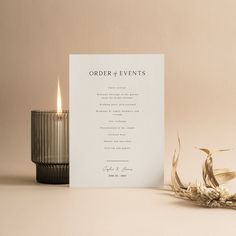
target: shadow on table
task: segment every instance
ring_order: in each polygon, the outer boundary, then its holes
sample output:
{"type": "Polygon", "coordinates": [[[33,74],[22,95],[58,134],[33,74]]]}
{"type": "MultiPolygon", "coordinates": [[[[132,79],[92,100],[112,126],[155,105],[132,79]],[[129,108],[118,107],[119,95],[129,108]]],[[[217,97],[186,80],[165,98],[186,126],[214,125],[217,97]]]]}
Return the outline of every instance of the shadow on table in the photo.
{"type": "Polygon", "coordinates": [[[195,203],[187,200],[180,199],[178,199],[176,200],[171,203],[170,204],[177,207],[193,208],[198,209],[208,209],[210,208],[205,208],[201,206],[194,204],[195,203]]]}
{"type": "Polygon", "coordinates": [[[35,185],[36,181],[35,182],[35,177],[31,176],[18,176],[6,175],[2,175],[4,176],[0,176],[0,186],[8,186],[6,185],[13,186],[23,186],[21,185],[28,186],[35,185]]]}

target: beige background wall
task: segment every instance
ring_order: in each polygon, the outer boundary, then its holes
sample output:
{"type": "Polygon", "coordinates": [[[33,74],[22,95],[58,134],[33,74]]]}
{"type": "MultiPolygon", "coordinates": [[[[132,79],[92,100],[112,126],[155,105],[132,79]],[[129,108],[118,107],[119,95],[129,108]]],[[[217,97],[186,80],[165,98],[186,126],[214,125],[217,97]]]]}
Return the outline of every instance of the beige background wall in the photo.
{"type": "MultiPolygon", "coordinates": [[[[35,1],[31,0],[0,0],[0,7],[0,170],[3,175],[34,175],[34,166],[30,160],[30,110],[35,109],[54,109],[56,105],[56,88],[57,76],[60,75],[64,108],[68,108],[68,54],[73,53],[165,53],[165,89],[166,157],[166,181],[168,181],[170,162],[173,151],[177,144],[176,135],[178,130],[183,144],[183,156],[181,169],[188,168],[183,174],[186,178],[191,176],[194,181],[204,159],[194,147],[199,146],[214,148],[236,147],[236,13],[236,1],[232,0],[219,1],[207,0],[141,0],[70,0],[66,1],[60,0],[35,1]]],[[[231,166],[236,169],[235,151],[233,151],[218,158],[216,164],[220,166],[231,166]]]]}

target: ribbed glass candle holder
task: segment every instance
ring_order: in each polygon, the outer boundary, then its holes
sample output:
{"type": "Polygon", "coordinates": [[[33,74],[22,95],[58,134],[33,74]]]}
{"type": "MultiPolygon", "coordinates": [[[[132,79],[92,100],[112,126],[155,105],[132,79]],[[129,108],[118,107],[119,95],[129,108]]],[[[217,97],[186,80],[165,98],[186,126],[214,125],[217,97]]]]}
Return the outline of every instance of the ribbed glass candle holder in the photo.
{"type": "Polygon", "coordinates": [[[65,111],[58,113],[55,111],[31,111],[31,157],[32,161],[36,164],[36,180],[41,183],[58,184],[69,184],[69,112],[65,111]]]}

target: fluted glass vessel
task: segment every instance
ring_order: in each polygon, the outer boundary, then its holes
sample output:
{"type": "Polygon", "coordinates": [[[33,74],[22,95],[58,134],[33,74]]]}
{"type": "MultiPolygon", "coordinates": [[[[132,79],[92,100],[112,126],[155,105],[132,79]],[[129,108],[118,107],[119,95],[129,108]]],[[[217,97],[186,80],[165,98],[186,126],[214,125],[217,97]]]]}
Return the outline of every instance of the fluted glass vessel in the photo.
{"type": "Polygon", "coordinates": [[[69,184],[69,111],[63,111],[59,113],[55,111],[31,111],[31,157],[32,161],[36,164],[36,179],[38,182],[52,184],[69,184]]]}

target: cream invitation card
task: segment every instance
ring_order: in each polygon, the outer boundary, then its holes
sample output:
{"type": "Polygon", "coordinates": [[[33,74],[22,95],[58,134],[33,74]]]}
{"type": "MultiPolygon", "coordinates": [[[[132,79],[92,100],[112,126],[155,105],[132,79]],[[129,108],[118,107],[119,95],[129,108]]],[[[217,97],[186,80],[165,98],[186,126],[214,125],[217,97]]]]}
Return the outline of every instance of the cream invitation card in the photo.
{"type": "Polygon", "coordinates": [[[70,176],[70,187],[156,187],[163,185],[164,130],[164,56],[161,54],[99,54],[95,55],[91,54],[75,54],[70,56],[70,176]]]}

